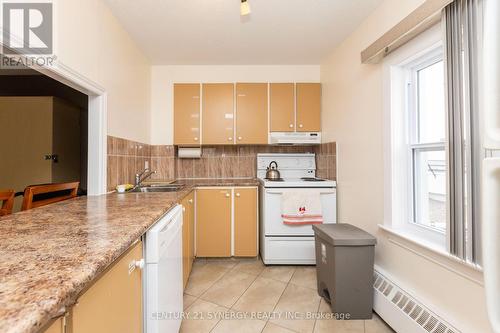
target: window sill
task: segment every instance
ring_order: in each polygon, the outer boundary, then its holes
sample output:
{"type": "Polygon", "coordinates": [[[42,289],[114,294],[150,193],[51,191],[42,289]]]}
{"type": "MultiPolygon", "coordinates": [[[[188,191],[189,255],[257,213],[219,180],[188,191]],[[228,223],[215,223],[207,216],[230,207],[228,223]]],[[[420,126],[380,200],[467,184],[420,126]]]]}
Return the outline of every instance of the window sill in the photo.
{"type": "Polygon", "coordinates": [[[386,226],[379,224],[379,228],[388,234],[397,237],[388,237],[388,240],[392,243],[443,267],[444,268],[482,286],[484,285],[483,278],[483,271],[481,267],[476,265],[465,262],[449,254],[444,247],[439,246],[422,238],[418,237],[407,231],[386,226]]]}

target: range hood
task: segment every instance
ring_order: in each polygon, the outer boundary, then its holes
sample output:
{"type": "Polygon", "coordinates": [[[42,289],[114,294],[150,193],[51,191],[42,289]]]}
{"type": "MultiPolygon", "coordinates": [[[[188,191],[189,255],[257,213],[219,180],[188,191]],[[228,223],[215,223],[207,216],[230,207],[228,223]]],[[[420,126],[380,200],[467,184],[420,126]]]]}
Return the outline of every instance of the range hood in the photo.
{"type": "Polygon", "coordinates": [[[321,144],[321,132],[271,132],[269,135],[269,144],[286,145],[304,145],[321,144]]]}

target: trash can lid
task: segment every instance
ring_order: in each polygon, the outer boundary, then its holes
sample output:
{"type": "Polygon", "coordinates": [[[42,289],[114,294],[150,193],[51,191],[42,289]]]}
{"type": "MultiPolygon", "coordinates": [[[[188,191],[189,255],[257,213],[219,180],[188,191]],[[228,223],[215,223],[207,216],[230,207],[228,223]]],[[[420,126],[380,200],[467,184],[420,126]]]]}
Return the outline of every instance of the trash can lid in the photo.
{"type": "Polygon", "coordinates": [[[377,241],[376,238],[369,233],[361,229],[349,224],[344,223],[340,224],[337,224],[322,224],[312,225],[316,235],[324,239],[334,246],[364,246],[375,245],[377,241]]]}

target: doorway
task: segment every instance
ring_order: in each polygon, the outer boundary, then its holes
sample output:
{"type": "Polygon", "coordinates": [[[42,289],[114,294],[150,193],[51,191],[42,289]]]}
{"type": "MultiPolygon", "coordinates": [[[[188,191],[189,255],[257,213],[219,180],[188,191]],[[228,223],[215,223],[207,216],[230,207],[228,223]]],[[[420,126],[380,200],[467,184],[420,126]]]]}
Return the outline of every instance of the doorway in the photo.
{"type": "MultiPolygon", "coordinates": [[[[52,146],[59,144],[59,150],[66,148],[66,153],[71,152],[75,158],[74,150],[79,150],[79,157],[72,160],[72,171],[79,169],[79,179],[81,183],[80,194],[97,195],[106,193],[106,93],[103,88],[60,63],[56,63],[49,67],[43,67],[10,70],[0,74],[0,98],[8,96],[19,98],[35,98],[50,97],[48,104],[53,106],[52,115],[52,123],[60,129],[53,138],[52,146]],[[57,135],[68,138],[67,141],[71,141],[78,137],[80,149],[75,149],[75,143],[70,144],[59,139],[57,135]],[[69,125],[74,118],[78,118],[79,128],[69,125]],[[54,111],[54,105],[59,110],[65,108],[66,112],[54,111]],[[31,77],[28,85],[27,77],[31,77]],[[79,167],[75,167],[78,159],[79,167]],[[78,113],[73,110],[77,107],[78,113]],[[72,108],[73,112],[67,110],[72,108]],[[64,126],[59,126],[61,122],[64,126]],[[61,112],[64,117],[60,116],[61,112]]],[[[52,162],[50,182],[59,182],[75,176],[70,173],[65,173],[67,169],[62,162],[58,153],[43,154],[48,161],[52,162]]]]}
{"type": "Polygon", "coordinates": [[[20,210],[24,189],[30,185],[71,182],[79,181],[78,195],[86,195],[87,191],[88,96],[79,92],[35,71],[30,70],[24,71],[22,75],[11,75],[0,70],[0,141],[5,144],[0,145],[0,153],[2,157],[0,165],[0,188],[16,190],[16,197],[14,211],[20,210]]]}

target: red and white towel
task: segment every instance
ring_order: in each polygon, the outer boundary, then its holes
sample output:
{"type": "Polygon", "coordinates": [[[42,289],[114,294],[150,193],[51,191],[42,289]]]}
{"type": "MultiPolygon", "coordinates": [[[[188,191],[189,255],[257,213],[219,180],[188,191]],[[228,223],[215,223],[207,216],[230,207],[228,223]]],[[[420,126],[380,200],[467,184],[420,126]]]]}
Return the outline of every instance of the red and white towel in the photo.
{"type": "Polygon", "coordinates": [[[282,199],[282,215],[283,223],[289,225],[300,225],[319,224],[323,223],[322,211],[320,193],[316,190],[300,189],[302,190],[287,190],[283,192],[282,199]]]}

